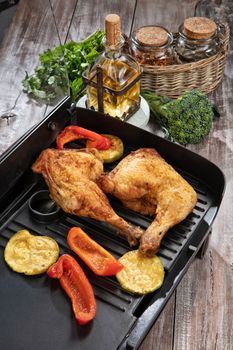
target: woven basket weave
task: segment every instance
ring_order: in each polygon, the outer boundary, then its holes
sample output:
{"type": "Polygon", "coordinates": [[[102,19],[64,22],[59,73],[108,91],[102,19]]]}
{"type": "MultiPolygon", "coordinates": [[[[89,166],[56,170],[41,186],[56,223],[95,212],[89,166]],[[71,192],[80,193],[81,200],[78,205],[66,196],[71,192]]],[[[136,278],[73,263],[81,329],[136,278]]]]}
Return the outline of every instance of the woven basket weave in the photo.
{"type": "Polygon", "coordinates": [[[141,65],[143,69],[143,72],[141,80],[141,89],[150,91],[173,98],[180,96],[184,92],[194,88],[198,88],[202,91],[207,94],[214,91],[223,78],[225,63],[228,51],[230,31],[227,23],[222,24],[223,30],[221,50],[215,55],[205,59],[189,63],[181,64],[176,64],[168,66],[159,66],[141,65]]]}

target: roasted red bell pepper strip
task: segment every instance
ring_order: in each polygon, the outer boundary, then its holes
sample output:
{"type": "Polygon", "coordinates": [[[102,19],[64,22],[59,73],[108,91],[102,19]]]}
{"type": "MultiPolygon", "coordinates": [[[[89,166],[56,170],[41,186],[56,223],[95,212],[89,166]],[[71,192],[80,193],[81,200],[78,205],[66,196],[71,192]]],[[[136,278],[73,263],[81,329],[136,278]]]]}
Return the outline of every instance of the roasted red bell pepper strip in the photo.
{"type": "Polygon", "coordinates": [[[93,141],[92,146],[98,150],[106,150],[110,148],[111,144],[111,140],[108,138],[92,131],[83,128],[78,126],[72,126],[72,125],[67,127],[59,134],[58,135],[56,139],[56,144],[58,149],[63,149],[65,144],[74,140],[84,138],[93,141]]]}
{"type": "Polygon", "coordinates": [[[88,236],[82,229],[77,227],[72,227],[68,233],[67,240],[68,244],[73,251],[83,260],[94,273],[101,276],[107,276],[114,275],[123,269],[123,265],[106,250],[88,236]]]}
{"type": "Polygon", "coordinates": [[[61,285],[71,300],[74,313],[76,319],[79,324],[82,325],[86,324],[94,318],[96,314],[96,303],[92,287],[83,271],[75,259],[68,254],[64,254],[48,269],[47,273],[49,277],[59,279],[61,285]]]}

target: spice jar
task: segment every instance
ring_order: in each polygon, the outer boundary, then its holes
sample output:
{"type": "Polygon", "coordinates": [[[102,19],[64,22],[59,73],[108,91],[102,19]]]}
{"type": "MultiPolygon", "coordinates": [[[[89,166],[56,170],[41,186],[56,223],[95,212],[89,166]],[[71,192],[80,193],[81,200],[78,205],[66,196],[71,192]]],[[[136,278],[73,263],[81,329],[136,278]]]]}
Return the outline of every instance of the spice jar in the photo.
{"type": "Polygon", "coordinates": [[[209,57],[217,53],[219,49],[219,43],[218,28],[215,22],[210,19],[203,17],[192,17],[185,19],[183,24],[179,28],[179,34],[177,40],[176,47],[176,51],[179,57],[182,61],[187,62],[195,61],[209,57]]]}
{"type": "Polygon", "coordinates": [[[144,26],[136,30],[132,35],[130,45],[130,52],[137,60],[141,64],[156,66],[156,65],[163,66],[169,65],[173,63],[173,49],[172,45],[173,39],[173,35],[168,31],[164,28],[160,26],[152,26],[144,26]]]}

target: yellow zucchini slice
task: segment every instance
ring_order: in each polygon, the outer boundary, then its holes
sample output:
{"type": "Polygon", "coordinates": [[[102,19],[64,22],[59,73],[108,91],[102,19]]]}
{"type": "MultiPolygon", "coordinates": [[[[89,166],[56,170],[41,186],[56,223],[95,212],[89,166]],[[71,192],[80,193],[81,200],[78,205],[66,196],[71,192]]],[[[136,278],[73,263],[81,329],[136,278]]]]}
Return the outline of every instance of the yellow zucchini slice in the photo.
{"type": "Polygon", "coordinates": [[[115,275],[122,288],[130,292],[142,295],[152,292],[161,287],[163,283],[165,274],[163,264],[158,256],[149,257],[142,255],[138,250],[134,250],[128,252],[122,256],[119,260],[124,266],[124,267],[120,272],[115,275]]]}
{"type": "MultiPolygon", "coordinates": [[[[123,154],[124,150],[124,146],[122,140],[118,137],[114,135],[104,134],[101,135],[107,137],[111,140],[112,144],[110,148],[106,150],[98,150],[100,156],[104,162],[105,163],[111,163],[121,158],[123,154]]],[[[88,148],[92,148],[92,141],[88,140],[86,144],[87,149],[88,148]]]]}
{"type": "Polygon", "coordinates": [[[53,238],[46,236],[36,236],[32,235],[29,231],[25,230],[20,230],[11,237],[6,246],[4,252],[4,258],[9,267],[14,271],[20,273],[27,275],[33,275],[40,274],[46,272],[49,267],[54,263],[55,263],[59,256],[59,247],[57,243],[53,238]]]}

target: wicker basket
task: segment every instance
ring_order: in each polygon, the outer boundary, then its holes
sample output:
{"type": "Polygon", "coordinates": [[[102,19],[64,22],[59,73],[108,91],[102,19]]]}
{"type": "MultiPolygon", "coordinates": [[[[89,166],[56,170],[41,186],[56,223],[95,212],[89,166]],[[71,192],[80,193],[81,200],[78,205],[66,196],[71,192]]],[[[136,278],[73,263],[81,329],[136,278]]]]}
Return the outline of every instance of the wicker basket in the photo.
{"type": "Polygon", "coordinates": [[[141,80],[141,86],[143,90],[147,90],[173,98],[180,96],[183,92],[194,88],[198,88],[205,93],[209,93],[216,89],[217,85],[221,82],[224,73],[225,63],[228,51],[230,31],[227,23],[222,24],[223,30],[221,50],[214,56],[194,62],[182,64],[176,64],[168,66],[156,66],[142,65],[143,69],[143,72],[141,80]]]}

